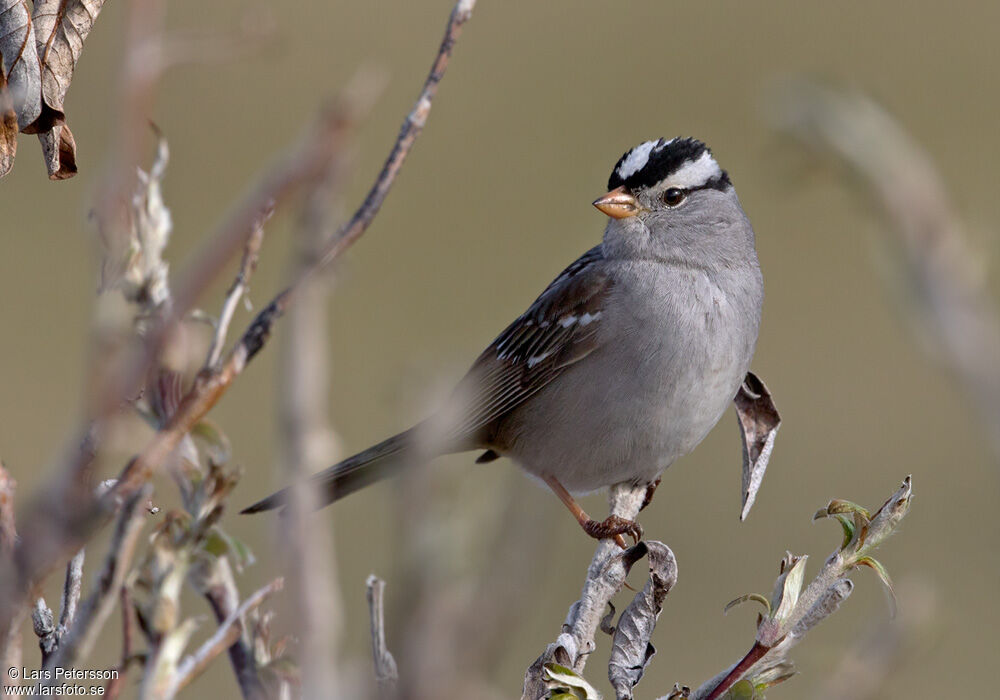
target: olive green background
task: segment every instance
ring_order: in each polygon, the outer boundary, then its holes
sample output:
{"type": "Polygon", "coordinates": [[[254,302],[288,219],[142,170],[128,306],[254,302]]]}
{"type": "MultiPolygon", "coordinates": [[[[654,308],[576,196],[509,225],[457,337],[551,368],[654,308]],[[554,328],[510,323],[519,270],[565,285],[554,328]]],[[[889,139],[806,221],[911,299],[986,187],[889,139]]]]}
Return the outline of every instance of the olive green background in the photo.
{"type": "MultiPolygon", "coordinates": [[[[997,3],[847,3],[504,2],[481,0],[463,36],[428,123],[380,216],[338,267],[330,319],[332,419],[346,450],[360,449],[421,416],[423,399],[458,377],[475,356],[565,264],[599,240],[605,219],[590,206],[622,151],[649,137],[691,135],[705,140],[728,169],[757,232],[767,296],[754,368],[772,390],[785,420],[763,488],[748,522],[738,523],[740,454],[734,417],[729,414],[698,450],[672,467],[642,521],[648,536],[671,544],[681,570],[654,637],[658,653],[636,696],[664,695],[675,680],[696,685],[739,657],[753,640],[753,612],[741,609],[723,618],[722,605],[745,591],[768,592],[784,550],[811,554],[813,572],[841,536],[833,523],[809,524],[813,511],[835,496],[876,507],[911,472],[916,494],[911,515],[879,556],[897,580],[922,580],[935,591],[936,617],[880,698],[969,697],[991,690],[998,646],[998,466],[964,396],[922,350],[906,321],[907,289],[886,285],[893,250],[885,245],[876,211],[840,176],[769,129],[760,109],[774,80],[804,71],[864,90],[882,102],[935,158],[986,266],[995,263],[1000,205],[995,164],[1000,162],[997,3]]],[[[346,191],[348,207],[360,200],[409,109],[440,39],[449,1],[340,3],[309,1],[254,8],[273,17],[276,39],[230,62],[179,67],[165,78],[152,115],[169,139],[173,157],[164,188],[176,227],[168,253],[176,271],[255,176],[362,63],[383,68],[389,86],[358,135],[357,170],[346,191]]],[[[79,147],[80,176],[65,183],[49,183],[33,137],[22,137],[15,171],[0,184],[2,336],[0,343],[0,455],[26,495],[48,475],[78,418],[97,259],[86,215],[108,152],[125,5],[109,2],[87,44],[65,106],[79,147]]],[[[528,594],[511,613],[518,620],[489,678],[515,697],[525,668],[556,635],[594,548],[568,515],[558,511],[536,535],[549,553],[528,571],[508,571],[511,582],[532,578],[528,594]]],[[[344,654],[366,672],[368,647],[363,578],[374,569],[389,579],[399,553],[385,511],[394,504],[392,486],[379,485],[315,517],[315,526],[334,528],[345,604],[344,654]]],[[[232,505],[248,503],[276,486],[276,344],[263,352],[214,412],[247,472],[232,505]]],[[[802,674],[772,693],[775,698],[805,698],[853,641],[888,616],[876,576],[862,570],[855,594],[841,612],[814,632],[794,655],[802,674]]],[[[466,493],[518,493],[527,508],[556,510],[558,503],[504,461],[480,468],[466,454],[436,463],[466,493]]],[[[208,33],[232,31],[247,11],[241,4],[184,1],[170,3],[171,27],[208,33]]],[[[277,573],[271,518],[226,516],[226,526],[250,543],[259,560],[240,580],[244,592],[277,573]]],[[[286,274],[292,216],[271,223],[251,298],[263,304],[286,274]]],[[[189,690],[188,698],[236,691],[223,661],[189,690]]],[[[603,638],[586,676],[604,688],[607,643],[603,638]]],[[[120,634],[112,622],[96,660],[114,662],[120,634]]],[[[224,281],[202,302],[214,314],[224,281]]],[[[396,594],[387,610],[390,622],[406,600],[396,594]]],[[[585,507],[602,513],[603,497],[591,496],[585,507]]],[[[190,599],[191,614],[206,614],[202,601],[190,599]]],[[[37,664],[29,639],[26,664],[37,664]]]]}

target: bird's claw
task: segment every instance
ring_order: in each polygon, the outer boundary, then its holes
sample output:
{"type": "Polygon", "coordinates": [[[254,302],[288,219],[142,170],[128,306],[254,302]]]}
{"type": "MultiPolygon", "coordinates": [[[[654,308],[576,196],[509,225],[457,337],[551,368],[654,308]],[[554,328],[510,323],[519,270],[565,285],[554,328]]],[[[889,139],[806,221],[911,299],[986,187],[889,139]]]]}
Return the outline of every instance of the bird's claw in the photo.
{"type": "Polygon", "coordinates": [[[628,520],[616,515],[611,515],[601,522],[591,519],[582,524],[583,530],[591,537],[598,539],[614,538],[622,549],[626,548],[622,535],[628,535],[637,543],[642,539],[643,531],[640,525],[632,520],[628,520]]]}

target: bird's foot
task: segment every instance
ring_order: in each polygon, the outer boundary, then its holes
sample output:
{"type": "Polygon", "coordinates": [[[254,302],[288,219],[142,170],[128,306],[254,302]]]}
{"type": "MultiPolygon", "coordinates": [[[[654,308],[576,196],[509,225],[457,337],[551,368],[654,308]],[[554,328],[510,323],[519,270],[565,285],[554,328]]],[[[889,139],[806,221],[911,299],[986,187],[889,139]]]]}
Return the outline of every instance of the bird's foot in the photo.
{"type": "Polygon", "coordinates": [[[583,530],[591,537],[598,539],[614,538],[622,549],[626,548],[625,542],[621,535],[628,535],[637,543],[642,539],[643,531],[640,525],[635,521],[626,519],[616,515],[611,515],[602,521],[589,519],[581,523],[583,530]]]}
{"type": "Polygon", "coordinates": [[[651,502],[655,493],[655,492],[661,481],[661,477],[657,477],[656,480],[648,484],[647,487],[643,502],[640,508],[640,511],[644,510],[651,502]]]}

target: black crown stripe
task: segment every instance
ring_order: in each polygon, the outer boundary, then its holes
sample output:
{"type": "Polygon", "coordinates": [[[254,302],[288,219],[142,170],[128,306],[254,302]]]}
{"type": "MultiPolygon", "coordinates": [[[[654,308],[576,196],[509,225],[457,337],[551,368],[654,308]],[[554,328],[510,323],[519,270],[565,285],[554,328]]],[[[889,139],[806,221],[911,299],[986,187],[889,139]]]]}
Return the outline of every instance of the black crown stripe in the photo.
{"type": "MultiPolygon", "coordinates": [[[[630,190],[652,186],[678,171],[686,163],[695,161],[706,152],[710,152],[707,146],[702,142],[692,138],[677,138],[670,142],[661,139],[653,148],[645,165],[637,171],[625,178],[620,177],[619,169],[634,149],[625,152],[615,165],[608,182],[608,191],[624,186],[630,190]]],[[[704,187],[724,189],[731,184],[724,170],[721,175],[705,183],[704,187]]]]}

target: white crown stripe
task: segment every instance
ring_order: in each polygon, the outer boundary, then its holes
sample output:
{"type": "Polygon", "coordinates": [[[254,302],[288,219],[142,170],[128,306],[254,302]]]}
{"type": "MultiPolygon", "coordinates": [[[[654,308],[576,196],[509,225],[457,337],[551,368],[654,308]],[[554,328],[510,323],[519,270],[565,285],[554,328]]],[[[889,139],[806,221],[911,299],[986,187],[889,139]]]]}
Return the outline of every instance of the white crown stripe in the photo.
{"type": "Polygon", "coordinates": [[[722,171],[707,149],[697,160],[685,162],[678,170],[668,177],[667,181],[670,186],[689,189],[701,187],[713,179],[721,177],[722,171]]]}
{"type": "Polygon", "coordinates": [[[650,153],[659,141],[647,141],[632,149],[618,168],[617,173],[622,180],[626,180],[631,176],[645,167],[648,162],[650,153]]]}

